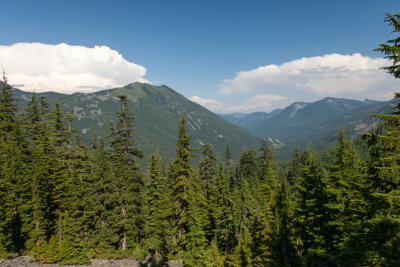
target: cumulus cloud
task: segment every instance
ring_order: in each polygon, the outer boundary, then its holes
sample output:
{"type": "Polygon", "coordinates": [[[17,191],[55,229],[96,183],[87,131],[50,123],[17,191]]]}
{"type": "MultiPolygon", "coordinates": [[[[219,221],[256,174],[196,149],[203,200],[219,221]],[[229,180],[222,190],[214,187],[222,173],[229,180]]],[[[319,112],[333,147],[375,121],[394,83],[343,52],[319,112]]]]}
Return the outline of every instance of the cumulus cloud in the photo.
{"type": "Polygon", "coordinates": [[[17,43],[9,46],[0,45],[0,63],[6,71],[9,82],[14,85],[18,85],[19,89],[39,92],[44,91],[53,91],[65,93],[82,92],[91,92],[102,89],[122,86],[135,81],[142,82],[148,82],[144,77],[146,73],[146,68],[137,64],[125,60],[120,53],[106,46],[96,46],[91,48],[82,46],[74,46],[63,43],[54,45],[39,43],[17,43]]]}
{"type": "Polygon", "coordinates": [[[370,98],[373,99],[389,99],[398,87],[397,81],[391,76],[387,74],[379,68],[392,64],[389,60],[382,58],[370,58],[357,53],[352,55],[331,54],[327,55],[307,58],[303,58],[278,65],[268,65],[259,67],[253,70],[238,72],[234,78],[225,80],[219,85],[221,93],[226,94],[241,94],[258,93],[277,94],[288,96],[293,96],[293,100],[307,100],[312,101],[327,96],[360,99],[370,98]]]}
{"type": "Polygon", "coordinates": [[[290,104],[287,98],[279,95],[264,94],[260,94],[243,100],[240,104],[234,105],[236,104],[231,105],[223,103],[219,101],[212,99],[203,98],[198,96],[194,96],[189,99],[194,102],[195,102],[212,111],[218,113],[226,114],[227,113],[239,112],[248,113],[258,111],[269,111],[277,107],[284,106],[290,104]]]}
{"type": "Polygon", "coordinates": [[[212,99],[203,98],[198,96],[194,96],[189,98],[192,101],[210,110],[218,113],[225,109],[227,106],[224,104],[216,100],[212,99]]]}

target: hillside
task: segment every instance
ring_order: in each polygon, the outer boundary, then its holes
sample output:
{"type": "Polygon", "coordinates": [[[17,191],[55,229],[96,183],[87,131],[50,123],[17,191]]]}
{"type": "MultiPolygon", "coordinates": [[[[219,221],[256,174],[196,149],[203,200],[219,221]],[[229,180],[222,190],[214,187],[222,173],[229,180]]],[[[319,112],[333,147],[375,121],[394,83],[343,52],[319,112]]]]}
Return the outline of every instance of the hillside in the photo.
{"type": "MultiPolygon", "coordinates": [[[[213,145],[214,149],[222,155],[227,144],[232,145],[232,150],[236,154],[245,147],[252,146],[258,146],[260,138],[244,129],[231,124],[199,105],[191,101],[167,86],[156,86],[140,83],[133,83],[123,87],[105,90],[93,93],[75,93],[70,95],[51,92],[37,93],[38,97],[43,96],[52,104],[56,99],[62,104],[62,108],[66,111],[73,111],[76,118],[75,126],[83,137],[84,143],[89,144],[94,131],[99,135],[107,135],[109,122],[114,119],[115,112],[119,109],[116,96],[126,95],[130,101],[129,108],[134,115],[135,121],[135,128],[139,145],[147,154],[157,150],[168,159],[172,158],[175,152],[175,146],[179,119],[182,114],[187,118],[188,133],[192,136],[193,147],[199,147],[202,142],[207,142],[213,145]]],[[[14,90],[22,105],[30,98],[31,94],[20,90],[14,90]]]]}
{"type": "MultiPolygon", "coordinates": [[[[376,113],[389,114],[392,110],[398,100],[386,101],[378,101],[368,100],[362,101],[328,97],[318,101],[309,103],[301,102],[295,102],[284,109],[277,112],[266,113],[260,112],[253,113],[233,121],[237,125],[241,126],[269,140],[276,150],[277,158],[282,159],[289,158],[292,152],[295,147],[303,149],[307,147],[311,147],[317,150],[322,150],[331,147],[336,140],[336,135],[339,129],[343,128],[347,135],[355,137],[357,133],[368,132],[379,124],[379,120],[371,115],[376,113]]],[[[224,118],[229,117],[229,114],[224,116],[224,118]]]]}
{"type": "Polygon", "coordinates": [[[256,112],[248,114],[239,113],[225,114],[216,114],[219,116],[232,123],[236,125],[244,128],[248,130],[253,131],[259,127],[263,122],[264,121],[269,119],[278,114],[283,110],[281,109],[276,109],[269,113],[265,112],[256,112]]]}

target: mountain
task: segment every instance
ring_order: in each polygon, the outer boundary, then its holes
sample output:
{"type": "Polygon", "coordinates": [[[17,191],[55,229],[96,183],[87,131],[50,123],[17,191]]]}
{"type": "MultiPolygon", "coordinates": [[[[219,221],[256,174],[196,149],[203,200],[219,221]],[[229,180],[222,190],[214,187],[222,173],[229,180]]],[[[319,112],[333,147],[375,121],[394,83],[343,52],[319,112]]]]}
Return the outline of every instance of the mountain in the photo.
{"type": "Polygon", "coordinates": [[[282,109],[276,109],[269,113],[265,112],[256,112],[248,114],[239,113],[223,114],[217,114],[217,115],[234,124],[238,126],[242,127],[251,131],[254,131],[263,121],[273,117],[282,111],[282,109]]]}
{"type": "Polygon", "coordinates": [[[312,103],[296,102],[287,107],[278,114],[260,123],[260,125],[252,131],[266,137],[277,138],[286,143],[291,143],[308,141],[312,141],[318,136],[325,135],[325,130],[327,122],[340,115],[348,111],[356,109],[365,106],[372,105],[368,102],[353,100],[328,97],[312,103]]]}
{"type": "Polygon", "coordinates": [[[330,147],[335,143],[337,133],[340,128],[344,129],[348,136],[356,136],[357,133],[366,132],[378,126],[380,120],[370,114],[389,114],[399,100],[385,101],[380,101],[368,100],[362,101],[337,98],[327,97],[318,101],[309,103],[303,102],[296,102],[285,108],[273,114],[269,113],[258,112],[250,114],[234,123],[241,126],[266,139],[276,148],[277,159],[282,159],[289,158],[294,148],[297,147],[303,149],[307,147],[311,147],[318,150],[322,150],[330,147]]]}
{"type": "MultiPolygon", "coordinates": [[[[124,87],[105,90],[93,93],[75,93],[70,95],[51,92],[37,93],[37,97],[44,96],[51,104],[56,100],[60,101],[64,111],[72,111],[76,118],[75,126],[83,137],[83,141],[88,145],[94,131],[98,135],[107,135],[109,131],[109,122],[115,118],[115,113],[118,109],[118,95],[126,95],[130,101],[128,107],[135,117],[135,129],[139,146],[147,154],[157,150],[170,160],[175,154],[175,146],[178,128],[178,122],[181,115],[186,116],[188,132],[192,137],[193,147],[199,147],[202,142],[209,142],[216,151],[223,155],[226,145],[231,144],[233,153],[237,155],[239,151],[248,146],[258,146],[260,138],[244,129],[231,124],[199,105],[191,101],[167,86],[157,86],[141,83],[133,83],[124,87]]],[[[15,90],[16,97],[20,99],[21,106],[30,99],[31,93],[15,90]]]]}

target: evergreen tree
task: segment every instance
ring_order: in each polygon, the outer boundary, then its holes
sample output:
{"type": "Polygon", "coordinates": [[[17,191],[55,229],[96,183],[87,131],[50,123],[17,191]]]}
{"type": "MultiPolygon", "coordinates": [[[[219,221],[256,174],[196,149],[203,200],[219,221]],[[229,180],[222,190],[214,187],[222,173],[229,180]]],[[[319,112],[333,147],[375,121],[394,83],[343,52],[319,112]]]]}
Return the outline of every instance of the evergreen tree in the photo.
{"type": "Polygon", "coordinates": [[[112,176],[113,176],[114,190],[111,197],[114,202],[110,208],[111,213],[109,219],[112,220],[112,228],[115,230],[114,235],[115,241],[114,246],[119,248],[124,253],[127,248],[131,248],[140,241],[143,223],[142,218],[143,179],[138,169],[137,158],[143,156],[142,151],[137,148],[137,143],[133,140],[136,135],[134,131],[133,118],[127,107],[128,101],[127,97],[123,96],[119,96],[119,104],[120,108],[117,114],[117,121],[112,130],[110,144],[111,148],[112,176]]]}
{"type": "Polygon", "coordinates": [[[205,225],[205,231],[208,241],[211,241],[214,237],[214,231],[216,227],[216,218],[214,217],[216,206],[210,203],[213,199],[217,198],[215,188],[216,188],[217,170],[217,165],[216,158],[213,151],[208,143],[204,143],[202,146],[202,158],[200,159],[198,171],[199,184],[202,190],[202,194],[211,205],[207,205],[205,217],[206,218],[205,225]]]}
{"type": "Polygon", "coordinates": [[[251,249],[252,242],[251,234],[247,231],[245,231],[234,250],[233,253],[227,256],[224,265],[228,267],[237,267],[252,266],[252,257],[253,257],[251,249]]]}
{"type": "Polygon", "coordinates": [[[184,265],[191,266],[201,266],[209,260],[209,254],[206,249],[206,242],[204,229],[204,209],[207,204],[204,196],[200,194],[200,187],[194,176],[193,170],[190,165],[193,150],[190,146],[190,138],[186,132],[185,119],[182,117],[179,124],[178,136],[176,150],[176,158],[171,166],[170,175],[172,182],[170,186],[171,219],[173,224],[172,240],[178,251],[174,253],[181,251],[184,265]],[[193,256],[189,253],[194,253],[196,251],[193,256]]]}
{"type": "Polygon", "coordinates": [[[296,184],[296,189],[298,192],[297,206],[295,211],[296,229],[299,244],[297,248],[300,255],[301,255],[305,265],[310,266],[321,266],[328,265],[327,258],[327,253],[325,244],[324,233],[328,219],[329,219],[327,209],[324,205],[327,203],[323,170],[317,160],[315,155],[312,152],[308,151],[304,153],[302,160],[302,165],[299,179],[296,184]]]}
{"type": "Polygon", "coordinates": [[[274,219],[274,210],[276,202],[277,186],[278,186],[277,181],[273,167],[273,160],[272,149],[267,145],[266,141],[262,140],[259,150],[261,153],[259,160],[260,172],[256,187],[254,189],[258,202],[257,212],[252,227],[252,234],[253,238],[252,253],[254,256],[253,261],[253,265],[258,266],[270,266],[272,259],[272,239],[274,219]]]}
{"type": "Polygon", "coordinates": [[[241,239],[245,233],[250,233],[252,224],[258,210],[258,206],[257,197],[254,192],[256,192],[260,185],[259,180],[259,164],[256,149],[252,148],[244,150],[241,154],[238,175],[237,185],[234,193],[237,197],[236,202],[237,207],[238,229],[239,239],[241,239]]]}
{"type": "Polygon", "coordinates": [[[166,244],[167,230],[169,226],[166,215],[167,210],[166,191],[167,182],[160,165],[160,157],[156,154],[152,154],[149,163],[148,173],[145,184],[145,198],[146,202],[145,209],[145,214],[144,237],[145,235],[144,245],[147,250],[152,256],[157,255],[161,255],[165,260],[166,252],[166,244]]]}
{"type": "Polygon", "coordinates": [[[111,170],[110,153],[109,149],[105,148],[103,139],[97,140],[96,137],[93,141],[93,148],[91,154],[91,174],[93,183],[87,192],[88,196],[89,208],[88,214],[90,219],[89,232],[91,243],[89,250],[91,257],[112,257],[118,243],[118,236],[115,235],[115,231],[111,214],[113,209],[117,204],[116,199],[115,201],[116,190],[111,170]]]}
{"type": "Polygon", "coordinates": [[[3,82],[0,82],[0,171],[0,257],[6,257],[11,252],[18,252],[21,248],[20,241],[20,222],[19,199],[19,185],[21,185],[19,181],[22,161],[21,156],[20,131],[17,116],[16,100],[12,94],[12,87],[6,82],[8,82],[3,71],[3,82]]]}
{"type": "Polygon", "coordinates": [[[200,183],[204,191],[204,194],[207,199],[209,199],[211,191],[211,187],[212,189],[214,186],[213,182],[214,183],[217,172],[217,167],[216,158],[213,151],[212,150],[210,144],[206,143],[205,142],[202,146],[202,158],[200,159],[199,166],[199,175],[200,183]]]}
{"type": "Polygon", "coordinates": [[[285,180],[281,185],[280,189],[277,196],[277,200],[275,208],[274,217],[275,222],[274,224],[273,247],[273,252],[274,266],[300,266],[300,261],[296,249],[296,242],[294,218],[294,211],[295,205],[293,197],[289,188],[290,184],[285,180]]]}
{"type": "MultiPolygon", "coordinates": [[[[370,157],[368,172],[368,179],[371,185],[370,194],[370,208],[371,217],[366,223],[367,232],[363,237],[368,245],[365,248],[364,257],[369,264],[384,266],[392,266],[398,264],[400,260],[400,207],[398,199],[400,198],[399,182],[400,178],[400,104],[395,107],[395,113],[388,115],[376,114],[375,116],[383,120],[380,130],[381,134],[377,133],[370,133],[362,135],[368,142],[371,156],[370,157]]],[[[400,57],[399,53],[400,49],[400,36],[383,44],[376,50],[384,53],[393,63],[389,66],[383,68],[396,78],[400,78],[400,57]]],[[[400,32],[400,14],[386,14],[386,22],[393,27],[393,32],[397,34],[400,32]]],[[[400,98],[400,93],[395,93],[395,98],[400,98]]]]}
{"type": "Polygon", "coordinates": [[[54,229],[55,217],[54,182],[54,176],[59,168],[59,162],[54,150],[50,142],[50,135],[48,123],[48,111],[43,99],[39,102],[33,93],[31,100],[27,103],[27,107],[24,116],[24,129],[27,137],[29,154],[27,158],[28,162],[28,174],[30,178],[27,182],[29,185],[30,191],[27,196],[29,206],[27,210],[28,217],[25,220],[27,224],[31,226],[28,231],[27,249],[33,251],[35,255],[39,257],[41,247],[50,239],[54,229]],[[32,218],[28,215],[32,213],[32,218]]]}
{"type": "Polygon", "coordinates": [[[229,182],[229,187],[232,191],[235,186],[235,183],[234,164],[233,162],[231,149],[230,145],[227,145],[225,151],[225,174],[226,178],[229,182]]]}
{"type": "Polygon", "coordinates": [[[347,257],[346,262],[351,262],[352,258],[354,259],[356,250],[352,247],[348,247],[347,241],[356,233],[361,233],[363,226],[361,223],[365,217],[366,204],[364,200],[365,191],[364,178],[361,171],[361,163],[351,141],[345,139],[342,129],[338,135],[337,145],[335,150],[332,152],[333,156],[333,162],[330,167],[330,172],[328,177],[326,190],[328,203],[325,206],[329,209],[330,219],[325,231],[326,248],[333,260],[341,253],[342,261],[347,257]]]}
{"type": "Polygon", "coordinates": [[[235,219],[236,206],[235,205],[234,198],[231,196],[229,186],[230,182],[226,179],[222,164],[221,162],[219,165],[218,172],[210,199],[210,204],[213,210],[212,217],[215,225],[213,231],[214,238],[214,242],[217,244],[217,248],[225,255],[232,252],[233,248],[237,245],[237,237],[236,235],[238,222],[235,219]]]}
{"type": "Polygon", "coordinates": [[[183,253],[182,257],[184,266],[192,266],[190,267],[199,266],[211,266],[211,252],[209,249],[205,231],[204,230],[204,221],[208,218],[204,218],[205,213],[202,206],[197,203],[191,201],[195,201],[195,198],[189,199],[189,203],[186,216],[187,216],[187,224],[188,230],[183,237],[182,242],[183,249],[183,253]]]}

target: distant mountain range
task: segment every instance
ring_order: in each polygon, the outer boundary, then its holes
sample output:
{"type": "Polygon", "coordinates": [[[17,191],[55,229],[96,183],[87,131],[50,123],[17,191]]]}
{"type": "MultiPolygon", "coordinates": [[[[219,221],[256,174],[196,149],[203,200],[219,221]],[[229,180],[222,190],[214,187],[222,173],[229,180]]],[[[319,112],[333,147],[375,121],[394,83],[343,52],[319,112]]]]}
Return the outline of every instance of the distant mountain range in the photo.
{"type": "MultiPolygon", "coordinates": [[[[86,144],[89,144],[94,131],[98,135],[108,136],[109,130],[109,122],[115,118],[115,114],[118,109],[118,95],[126,95],[130,101],[128,107],[135,117],[135,129],[139,146],[147,154],[158,150],[168,161],[174,157],[178,128],[178,122],[181,115],[186,117],[188,132],[192,137],[192,146],[199,148],[202,142],[209,142],[216,151],[223,155],[226,145],[231,144],[233,154],[237,155],[244,147],[259,146],[261,138],[240,127],[229,123],[203,107],[189,100],[167,86],[156,86],[140,83],[133,83],[124,87],[105,90],[92,93],[75,93],[70,95],[52,92],[37,93],[38,98],[44,95],[49,103],[59,100],[64,111],[73,111],[76,118],[75,125],[86,144]]],[[[31,98],[31,93],[15,89],[15,95],[22,105],[31,98]]]]}
{"type": "MultiPolygon", "coordinates": [[[[338,130],[343,127],[348,136],[355,136],[356,133],[367,132],[379,124],[379,120],[370,115],[376,113],[388,114],[399,100],[385,101],[377,101],[369,100],[361,101],[328,97],[318,101],[309,103],[301,102],[296,102],[283,109],[278,109],[269,113],[263,112],[257,112],[249,114],[239,113],[216,115],[203,107],[191,101],[167,86],[156,86],[140,83],[133,83],[123,87],[110,89],[92,93],[84,93],[64,94],[52,92],[37,93],[38,97],[45,96],[49,103],[60,102],[64,111],[73,111],[76,118],[75,125],[86,144],[90,144],[91,137],[95,131],[97,135],[107,136],[109,132],[109,124],[115,117],[115,113],[118,109],[117,95],[126,95],[130,101],[128,107],[134,115],[138,142],[140,147],[147,154],[157,150],[168,160],[172,159],[175,153],[175,146],[179,119],[182,114],[187,118],[188,133],[192,136],[192,145],[197,148],[204,142],[210,143],[219,154],[223,155],[226,145],[231,144],[233,153],[237,156],[242,149],[250,146],[255,147],[259,146],[261,139],[267,139],[275,149],[278,159],[288,159],[295,147],[302,149],[309,147],[317,149],[326,149],[334,144],[338,130]]],[[[22,106],[30,99],[31,93],[15,89],[15,94],[22,106]]]]}
{"type": "Polygon", "coordinates": [[[221,117],[230,122],[234,124],[242,127],[251,131],[255,131],[260,125],[262,122],[276,115],[282,111],[282,109],[277,109],[269,113],[263,112],[256,112],[249,114],[239,113],[225,114],[227,115],[221,114],[217,114],[221,117]]]}
{"type": "Polygon", "coordinates": [[[220,115],[221,117],[258,135],[270,141],[276,148],[276,152],[280,158],[288,158],[288,156],[295,147],[302,148],[310,147],[323,149],[332,145],[336,139],[336,135],[340,128],[343,128],[348,135],[353,136],[357,133],[367,132],[379,124],[379,120],[370,114],[381,113],[386,114],[390,113],[395,104],[399,100],[385,101],[378,101],[368,100],[362,101],[327,97],[318,101],[309,103],[301,102],[296,102],[282,110],[275,110],[271,113],[255,112],[238,118],[233,114],[220,115]]]}

